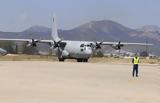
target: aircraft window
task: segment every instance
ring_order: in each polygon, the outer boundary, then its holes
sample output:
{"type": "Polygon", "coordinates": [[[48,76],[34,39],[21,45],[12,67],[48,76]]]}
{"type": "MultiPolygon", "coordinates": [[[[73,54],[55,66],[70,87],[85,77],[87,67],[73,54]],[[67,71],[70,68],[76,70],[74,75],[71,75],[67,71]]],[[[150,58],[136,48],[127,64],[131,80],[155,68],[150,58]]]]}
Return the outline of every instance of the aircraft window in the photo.
{"type": "Polygon", "coordinates": [[[80,47],[84,47],[84,44],[81,44],[80,47]]]}

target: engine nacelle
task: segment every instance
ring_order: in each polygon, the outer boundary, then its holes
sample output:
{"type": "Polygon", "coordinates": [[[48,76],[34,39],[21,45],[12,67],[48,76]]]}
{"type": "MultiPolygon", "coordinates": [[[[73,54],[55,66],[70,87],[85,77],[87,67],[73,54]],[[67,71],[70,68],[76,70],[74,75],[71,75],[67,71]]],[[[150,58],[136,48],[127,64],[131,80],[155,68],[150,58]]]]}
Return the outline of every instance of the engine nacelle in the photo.
{"type": "Polygon", "coordinates": [[[116,50],[119,50],[118,45],[114,44],[113,46],[112,44],[112,48],[116,50]]]}
{"type": "Polygon", "coordinates": [[[101,49],[102,47],[101,46],[103,42],[98,43],[96,42],[94,43],[90,43],[90,46],[94,49],[101,49]]]}

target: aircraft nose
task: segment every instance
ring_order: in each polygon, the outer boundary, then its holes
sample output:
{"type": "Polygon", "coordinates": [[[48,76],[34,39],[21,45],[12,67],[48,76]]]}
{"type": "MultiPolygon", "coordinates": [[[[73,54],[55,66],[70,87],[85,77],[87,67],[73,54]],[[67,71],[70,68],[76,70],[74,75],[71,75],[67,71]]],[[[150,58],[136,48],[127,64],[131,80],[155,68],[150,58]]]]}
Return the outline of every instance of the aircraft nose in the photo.
{"type": "Polygon", "coordinates": [[[93,53],[92,49],[88,49],[86,50],[86,54],[92,55],[91,54],[93,53]]]}

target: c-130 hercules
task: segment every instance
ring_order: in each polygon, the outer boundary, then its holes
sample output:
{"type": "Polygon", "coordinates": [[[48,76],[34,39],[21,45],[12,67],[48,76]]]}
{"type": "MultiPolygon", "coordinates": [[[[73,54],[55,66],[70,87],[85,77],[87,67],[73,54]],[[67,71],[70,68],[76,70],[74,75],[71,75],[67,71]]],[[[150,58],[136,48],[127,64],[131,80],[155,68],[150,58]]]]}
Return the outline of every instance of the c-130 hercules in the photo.
{"type": "Polygon", "coordinates": [[[103,42],[85,41],[77,41],[63,40],[59,38],[58,33],[57,27],[56,25],[55,18],[53,18],[52,32],[51,36],[51,40],[46,40],[28,39],[12,39],[0,38],[1,41],[16,41],[27,42],[27,45],[30,46],[37,46],[37,43],[46,43],[50,45],[54,50],[56,54],[57,58],[58,56],[59,61],[64,61],[66,59],[76,59],[78,63],[79,62],[88,62],[88,60],[93,54],[97,49],[101,49],[101,45],[108,45],[117,50],[118,50],[122,49],[120,48],[126,45],[138,45],[142,46],[151,45],[153,44],[139,43],[131,43],[113,42],[103,42]]]}

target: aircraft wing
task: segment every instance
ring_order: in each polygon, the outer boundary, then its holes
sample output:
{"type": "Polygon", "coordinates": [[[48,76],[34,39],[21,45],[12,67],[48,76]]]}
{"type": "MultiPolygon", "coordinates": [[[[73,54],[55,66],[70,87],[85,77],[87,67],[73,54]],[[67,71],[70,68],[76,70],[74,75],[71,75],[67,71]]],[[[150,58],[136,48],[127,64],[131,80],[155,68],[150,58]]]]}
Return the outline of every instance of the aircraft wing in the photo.
{"type": "Polygon", "coordinates": [[[38,40],[40,44],[41,43],[53,43],[53,40],[38,40]]]}
{"type": "Polygon", "coordinates": [[[22,42],[32,42],[33,40],[39,43],[52,43],[54,41],[50,40],[45,40],[31,39],[10,39],[4,38],[0,38],[0,41],[9,41],[22,42]]]}
{"type": "Polygon", "coordinates": [[[25,42],[29,41],[28,42],[32,40],[30,39],[10,39],[4,38],[0,38],[0,41],[16,41],[25,42]]]}
{"type": "Polygon", "coordinates": [[[137,46],[150,46],[154,44],[146,43],[130,43],[122,42],[118,41],[120,42],[95,42],[96,49],[97,47],[98,49],[101,48],[101,45],[108,45],[117,50],[120,50],[121,48],[121,47],[129,45],[132,46],[130,45],[137,46]]]}
{"type": "Polygon", "coordinates": [[[97,42],[102,44],[100,45],[111,45],[109,46],[116,45],[124,45],[122,46],[127,45],[131,45],[144,46],[148,46],[146,45],[150,46],[154,44],[148,43],[133,43],[119,42],[99,42],[97,42]]]}

